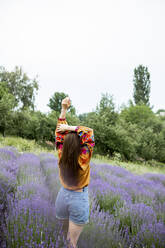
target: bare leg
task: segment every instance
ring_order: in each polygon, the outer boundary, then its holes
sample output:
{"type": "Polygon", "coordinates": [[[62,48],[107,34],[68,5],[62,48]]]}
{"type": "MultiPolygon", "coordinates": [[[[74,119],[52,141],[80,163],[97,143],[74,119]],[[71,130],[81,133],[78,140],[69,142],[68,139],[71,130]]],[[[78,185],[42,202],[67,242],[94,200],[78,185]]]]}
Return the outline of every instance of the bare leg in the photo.
{"type": "Polygon", "coordinates": [[[84,227],[84,225],[78,225],[69,220],[69,228],[67,238],[67,240],[70,240],[71,245],[75,248],[76,248],[77,242],[82,231],[84,227]]]}
{"type": "Polygon", "coordinates": [[[62,221],[62,226],[63,232],[65,239],[67,239],[67,235],[69,226],[69,220],[62,220],[61,223],[62,221]]]}

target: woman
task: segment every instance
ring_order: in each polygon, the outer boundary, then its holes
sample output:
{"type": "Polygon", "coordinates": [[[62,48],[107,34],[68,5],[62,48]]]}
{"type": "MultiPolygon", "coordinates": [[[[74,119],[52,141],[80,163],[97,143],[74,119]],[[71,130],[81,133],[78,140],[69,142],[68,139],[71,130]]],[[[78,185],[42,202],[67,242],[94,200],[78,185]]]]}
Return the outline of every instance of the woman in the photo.
{"type": "Polygon", "coordinates": [[[56,218],[63,221],[63,229],[67,239],[74,248],[76,248],[77,242],[85,224],[89,222],[89,205],[88,190],[88,186],[90,179],[90,167],[89,163],[92,155],[94,144],[95,146],[94,139],[93,130],[87,127],[79,126],[69,126],[65,119],[67,110],[70,105],[70,100],[67,96],[62,102],[62,107],[60,117],[59,117],[55,133],[56,137],[56,147],[58,152],[59,162],[59,174],[60,180],[62,187],[58,193],[55,205],[56,211],[56,218]]]}

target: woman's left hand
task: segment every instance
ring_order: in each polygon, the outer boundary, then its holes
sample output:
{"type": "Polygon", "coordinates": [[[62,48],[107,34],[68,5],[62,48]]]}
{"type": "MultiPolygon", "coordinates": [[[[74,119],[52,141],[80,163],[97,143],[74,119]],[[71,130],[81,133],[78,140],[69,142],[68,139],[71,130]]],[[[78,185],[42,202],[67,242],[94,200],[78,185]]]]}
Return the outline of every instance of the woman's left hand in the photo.
{"type": "Polygon", "coordinates": [[[64,132],[68,130],[69,130],[69,126],[65,124],[61,124],[57,125],[57,132],[64,132]]]}

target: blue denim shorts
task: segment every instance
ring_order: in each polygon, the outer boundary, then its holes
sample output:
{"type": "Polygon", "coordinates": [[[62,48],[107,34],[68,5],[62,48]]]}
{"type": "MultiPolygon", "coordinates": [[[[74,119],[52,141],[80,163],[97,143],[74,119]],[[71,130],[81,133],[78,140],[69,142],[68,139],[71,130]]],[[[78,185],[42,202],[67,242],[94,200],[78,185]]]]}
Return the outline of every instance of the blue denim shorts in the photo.
{"type": "Polygon", "coordinates": [[[62,186],[58,193],[56,200],[55,206],[56,216],[57,219],[63,220],[67,219],[72,221],[74,223],[80,225],[89,223],[89,203],[88,190],[88,186],[84,187],[82,192],[78,192],[71,190],[67,189],[62,186]]]}

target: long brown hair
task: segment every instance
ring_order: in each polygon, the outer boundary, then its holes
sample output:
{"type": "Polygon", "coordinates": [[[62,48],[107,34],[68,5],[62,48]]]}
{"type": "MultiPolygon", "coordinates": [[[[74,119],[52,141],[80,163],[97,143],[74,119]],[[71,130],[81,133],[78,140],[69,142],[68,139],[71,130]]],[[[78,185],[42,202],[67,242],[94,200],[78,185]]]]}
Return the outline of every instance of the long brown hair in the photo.
{"type": "Polygon", "coordinates": [[[59,162],[61,176],[65,183],[69,186],[76,186],[78,183],[78,172],[80,168],[80,166],[78,162],[78,158],[80,154],[81,148],[80,142],[80,138],[77,134],[77,133],[72,132],[67,134],[66,134],[63,145],[62,153],[61,158],[59,162]]]}

